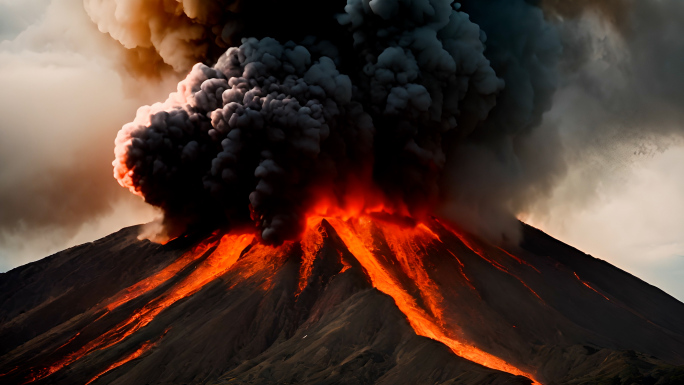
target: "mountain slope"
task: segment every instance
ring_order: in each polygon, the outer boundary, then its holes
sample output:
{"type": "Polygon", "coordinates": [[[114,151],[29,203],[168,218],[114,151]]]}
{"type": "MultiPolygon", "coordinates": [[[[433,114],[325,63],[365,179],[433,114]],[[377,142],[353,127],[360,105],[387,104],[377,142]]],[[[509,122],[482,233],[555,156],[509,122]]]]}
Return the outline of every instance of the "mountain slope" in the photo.
{"type": "Polygon", "coordinates": [[[189,383],[434,384],[440,384],[589,383],[647,378],[676,379],[684,359],[684,305],[663,292],[618,269],[559,242],[533,228],[525,227],[523,244],[498,247],[434,220],[423,224],[401,223],[367,217],[345,220],[335,218],[312,218],[302,240],[273,247],[260,244],[252,234],[217,233],[207,236],[187,236],[162,246],[137,240],[137,228],[128,228],[93,243],[79,246],[0,275],[0,381],[11,383],[189,383]]]}

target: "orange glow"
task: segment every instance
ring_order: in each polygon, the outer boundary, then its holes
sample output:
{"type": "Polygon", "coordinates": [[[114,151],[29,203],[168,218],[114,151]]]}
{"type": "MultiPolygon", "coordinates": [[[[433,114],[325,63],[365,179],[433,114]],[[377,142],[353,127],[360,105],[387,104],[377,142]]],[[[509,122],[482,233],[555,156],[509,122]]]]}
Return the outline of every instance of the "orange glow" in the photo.
{"type": "MultiPolygon", "coordinates": [[[[244,249],[254,240],[255,236],[251,234],[235,235],[228,234],[222,237],[219,245],[215,251],[193,270],[191,274],[166,292],[135,311],[128,319],[91,341],[74,352],[67,355],[49,367],[41,370],[29,382],[35,381],[46,377],[82,358],[93,351],[105,349],[117,344],[150,323],[157,315],[178,301],[194,294],[200,290],[207,284],[226,272],[237,260],[244,249]]],[[[194,250],[202,255],[205,250],[203,246],[194,250]]],[[[144,290],[148,289],[148,285],[141,285],[139,289],[144,290]]],[[[142,294],[130,293],[133,298],[142,294]]],[[[188,259],[197,259],[192,257],[188,259]]]]}
{"type": "Polygon", "coordinates": [[[207,250],[216,245],[217,241],[204,241],[199,244],[172,263],[157,273],[116,294],[114,298],[107,305],[108,310],[112,310],[127,302],[147,293],[155,289],[160,285],[176,275],[177,273],[202,256],[207,250]]]}
{"type": "Polygon", "coordinates": [[[574,272],[575,277],[584,285],[593,291],[600,295],[607,300],[611,300],[608,297],[598,291],[594,288],[587,282],[581,279],[580,278],[576,272],[574,272]]]}
{"type": "Polygon", "coordinates": [[[10,374],[14,372],[18,369],[19,369],[19,366],[15,366],[14,368],[7,372],[3,373],[0,374],[0,377],[2,377],[10,374]]]}
{"type": "Polygon", "coordinates": [[[138,358],[154,347],[158,343],[161,337],[154,342],[150,341],[147,341],[141,345],[138,349],[129,355],[118,361],[114,363],[87,382],[85,385],[88,385],[99,378],[103,375],[110,371],[115,369],[129,362],[138,358]]]}
{"type": "Polygon", "coordinates": [[[498,247],[498,249],[510,257],[515,260],[520,264],[521,264],[525,265],[535,270],[536,272],[541,274],[541,272],[534,266],[509,252],[504,249],[500,247],[498,247]]]}
{"type": "MultiPolygon", "coordinates": [[[[254,243],[250,249],[245,253],[240,262],[237,271],[240,277],[244,280],[255,276],[264,280],[263,284],[259,286],[263,290],[267,290],[270,286],[278,265],[282,262],[291,251],[295,242],[289,241],[279,246],[266,245],[262,243],[254,243]]],[[[228,288],[231,289],[242,281],[237,280],[228,288]]]]}
{"type": "Polygon", "coordinates": [[[299,296],[306,286],[311,275],[314,261],[323,244],[323,236],[319,231],[324,231],[323,227],[316,228],[312,228],[312,224],[308,223],[308,231],[305,232],[300,243],[302,250],[302,260],[300,266],[298,287],[295,296],[299,296]]]}
{"type": "Polygon", "coordinates": [[[56,349],[54,350],[58,350],[68,345],[76,339],[81,333],[82,332],[79,332],[77,333],[65,343],[60,346],[56,349]]]}
{"type": "Polygon", "coordinates": [[[479,294],[469,278],[467,276],[464,271],[465,266],[462,262],[454,253],[449,250],[448,251],[457,261],[459,265],[459,271],[466,281],[467,285],[479,295],[479,294]]]}
{"type": "MultiPolygon", "coordinates": [[[[511,272],[504,266],[502,264],[487,257],[484,252],[480,249],[472,242],[464,236],[456,231],[447,227],[445,227],[453,233],[465,245],[478,256],[486,261],[499,270],[511,276],[517,280],[528,290],[543,303],[546,302],[530,287],[519,277],[511,272]]],[[[519,259],[515,256],[514,258],[511,254],[505,253],[517,260],[519,259]]]]}
{"type": "Polygon", "coordinates": [[[422,223],[420,223],[416,226],[421,230],[428,233],[435,239],[436,239],[440,242],[442,242],[441,238],[431,229],[429,227],[422,223]]]}
{"type": "Polygon", "coordinates": [[[307,216],[309,223],[312,219],[333,217],[345,220],[376,214],[399,217],[415,217],[416,212],[412,213],[403,201],[389,199],[383,191],[372,183],[372,170],[359,170],[357,175],[350,175],[345,185],[345,190],[339,194],[325,189],[319,189],[313,194],[317,199],[307,211],[307,216]]]}
{"type": "Polygon", "coordinates": [[[420,293],[433,315],[428,314],[409,293],[381,261],[382,257],[373,236],[373,223],[368,217],[361,217],[356,219],[346,220],[335,218],[326,218],[333,226],[349,250],[367,271],[374,287],[393,298],[397,306],[407,318],[408,322],[417,334],[436,340],[448,346],[458,356],[490,368],[533,379],[532,375],[499,358],[457,338],[458,331],[452,325],[448,331],[442,324],[441,311],[437,309],[442,298],[424,268],[418,254],[436,240],[441,242],[434,232],[426,230],[425,225],[407,229],[393,224],[383,223],[381,231],[393,252],[397,254],[397,258],[401,263],[401,269],[415,270],[407,274],[412,277],[419,288],[420,293]]]}
{"type": "Polygon", "coordinates": [[[404,273],[415,283],[419,290],[421,296],[432,314],[442,324],[442,308],[441,303],[443,299],[438,287],[429,276],[423,265],[425,260],[424,256],[427,254],[425,250],[433,240],[440,238],[426,226],[422,224],[412,229],[400,229],[394,226],[383,226],[381,230],[391,250],[397,258],[404,273]]]}
{"type": "MultiPolygon", "coordinates": [[[[391,297],[417,335],[428,337],[446,345],[458,356],[490,368],[533,379],[531,374],[475,346],[464,339],[462,330],[445,316],[443,291],[432,276],[431,259],[435,250],[450,252],[457,262],[464,283],[479,296],[478,292],[466,274],[464,262],[446,248],[440,234],[447,240],[448,235],[432,222],[419,222],[389,217],[380,220],[374,214],[391,215],[384,205],[373,206],[371,213],[366,201],[354,200],[351,211],[328,208],[333,206],[317,206],[326,216],[310,216],[300,242],[289,241],[278,246],[264,245],[252,234],[227,234],[217,241],[216,233],[166,267],[117,294],[104,304],[102,317],[121,305],[158,288],[195,263],[195,268],[160,294],[134,311],[129,317],[101,335],[63,357],[48,367],[41,369],[29,382],[45,378],[93,352],[114,346],[149,324],[163,311],[179,301],[198,292],[209,283],[231,271],[230,279],[236,279],[226,285],[229,290],[250,277],[261,284],[260,289],[268,290],[281,264],[299,246],[302,252],[294,298],[301,294],[311,277],[316,259],[328,235],[320,222],[324,219],[330,223],[349,251],[365,270],[374,287],[391,297]],[[216,249],[204,259],[200,260],[212,247],[216,249]],[[330,212],[343,213],[339,216],[331,216],[330,212]]],[[[154,347],[157,342],[147,341],[131,354],[117,361],[88,382],[95,381],[106,373],[140,357],[154,347]]],[[[516,278],[531,292],[536,295],[532,289],[500,263],[488,258],[466,236],[453,233],[480,257],[496,268],[516,278]]],[[[342,250],[338,250],[343,273],[351,267],[342,250]]],[[[61,347],[69,348],[78,334],[61,347]]]]}
{"type": "MultiPolygon", "coordinates": [[[[343,273],[352,267],[352,266],[347,263],[344,259],[340,259],[340,260],[343,265],[343,266],[339,272],[339,274],[343,273]]],[[[342,257],[342,253],[340,253],[340,257],[342,257]]]]}

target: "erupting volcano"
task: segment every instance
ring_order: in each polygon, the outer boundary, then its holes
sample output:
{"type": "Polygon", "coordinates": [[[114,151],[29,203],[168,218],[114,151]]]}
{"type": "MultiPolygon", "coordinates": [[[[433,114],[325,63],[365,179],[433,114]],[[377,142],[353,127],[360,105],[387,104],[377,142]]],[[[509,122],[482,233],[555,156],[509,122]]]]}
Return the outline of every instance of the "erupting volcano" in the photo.
{"type": "Polygon", "coordinates": [[[282,1],[260,0],[84,0],[85,10],[99,28],[121,44],[146,74],[186,74],[166,100],[139,109],[134,119],[120,130],[115,141],[113,172],[118,183],[163,213],[158,232],[144,240],[142,226],[125,229],[93,243],[79,246],[0,275],[0,383],[15,384],[586,384],[683,384],[684,344],[684,304],[623,271],[561,243],[515,219],[538,197],[546,194],[565,167],[554,149],[560,135],[542,121],[551,105],[563,54],[561,9],[546,14],[541,1],[517,0],[414,0],[282,1]]]}
{"type": "Polygon", "coordinates": [[[129,228],[91,244],[83,245],[2,275],[2,383],[209,383],[298,383],[463,384],[562,383],[580,379],[585,383],[624,378],[626,373],[663,378],[680,378],[674,365],[684,362],[684,325],[675,321],[684,315],[684,306],[661,291],[605,263],[570,248],[527,226],[522,245],[497,246],[434,218],[420,222],[386,215],[360,215],[348,218],[309,216],[301,238],[276,245],[265,244],[253,233],[234,231],[187,235],[162,245],[136,240],[137,228],[129,228]]]}

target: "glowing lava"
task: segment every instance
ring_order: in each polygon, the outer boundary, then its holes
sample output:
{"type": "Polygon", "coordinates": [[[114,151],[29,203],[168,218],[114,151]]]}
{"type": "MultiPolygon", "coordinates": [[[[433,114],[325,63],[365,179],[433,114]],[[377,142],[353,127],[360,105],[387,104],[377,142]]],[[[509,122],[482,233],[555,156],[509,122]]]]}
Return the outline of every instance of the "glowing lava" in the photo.
{"type": "MultiPolygon", "coordinates": [[[[236,279],[227,290],[250,277],[256,277],[261,289],[267,290],[276,275],[277,266],[297,249],[297,243],[301,249],[297,281],[293,296],[295,301],[310,282],[316,261],[329,235],[322,222],[327,220],[347,248],[337,249],[342,267],[339,274],[353,267],[343,258],[347,250],[360,263],[375,288],[392,297],[400,311],[404,314],[415,333],[443,343],[459,356],[490,368],[533,379],[531,374],[502,359],[475,346],[464,339],[462,330],[445,318],[443,290],[430,275],[431,268],[428,256],[446,248],[438,233],[449,235],[434,221],[433,227],[410,220],[382,220],[365,214],[340,216],[313,216],[308,219],[306,229],[299,242],[288,241],[278,246],[263,245],[253,234],[227,234],[218,239],[218,233],[213,234],[166,267],[117,294],[94,310],[103,313],[98,320],[125,304],[166,287],[163,292],[157,294],[132,312],[129,317],[87,343],[69,348],[78,341],[77,334],[59,349],[70,351],[48,367],[35,371],[29,382],[47,377],[93,352],[109,348],[120,343],[149,324],[162,312],[181,300],[191,296],[213,281],[230,271],[234,271],[236,279]]],[[[158,340],[147,341],[130,354],[112,364],[90,381],[94,381],[104,374],[141,356],[154,347],[158,340]]],[[[536,295],[533,290],[501,264],[487,257],[463,236],[455,233],[458,238],[478,255],[498,269],[515,277],[531,292],[536,295]]],[[[472,281],[466,276],[464,263],[453,252],[449,251],[456,260],[463,282],[480,297],[472,281]]],[[[527,263],[506,253],[522,265],[527,263]]]]}
{"type": "Polygon", "coordinates": [[[583,285],[600,295],[605,299],[607,300],[611,300],[608,297],[598,291],[594,288],[587,282],[581,279],[575,271],[574,275],[583,285]]]}
{"type": "Polygon", "coordinates": [[[218,241],[206,240],[194,247],[191,251],[187,252],[175,261],[157,273],[133,285],[119,293],[107,304],[106,308],[110,311],[129,301],[139,297],[155,289],[159,286],[175,276],[193,262],[200,258],[207,250],[216,245],[218,241]]]}
{"type": "MultiPolygon", "coordinates": [[[[467,237],[452,229],[446,228],[450,231],[465,245],[472,251],[481,258],[486,261],[499,270],[509,275],[517,280],[538,299],[543,303],[545,303],[543,299],[527,284],[523,280],[500,263],[490,258],[488,258],[484,251],[477,247],[474,242],[468,239],[467,237]]],[[[503,252],[521,264],[523,264],[531,267],[538,272],[537,269],[527,263],[523,263],[521,259],[512,255],[504,250],[499,248],[503,252]]]]}
{"type": "Polygon", "coordinates": [[[326,218],[333,226],[349,250],[364,268],[370,277],[374,287],[392,297],[417,334],[439,341],[448,346],[456,355],[490,368],[533,379],[532,375],[499,358],[457,338],[458,329],[452,327],[448,330],[442,326],[441,296],[438,289],[425,270],[421,256],[432,242],[441,242],[440,238],[425,225],[406,228],[390,223],[383,223],[381,230],[388,244],[399,260],[403,271],[414,280],[423,301],[427,304],[430,314],[418,305],[416,300],[382,262],[382,256],[377,247],[373,234],[373,221],[369,218],[361,218],[344,221],[336,218],[326,218]]]}
{"type": "MultiPolygon", "coordinates": [[[[301,245],[303,254],[299,272],[299,280],[296,295],[297,297],[301,293],[306,286],[311,275],[314,261],[323,244],[323,234],[316,229],[309,220],[307,225],[307,230],[303,236],[301,241],[301,245]]],[[[324,231],[322,228],[320,231],[324,231]]]]}
{"type": "MultiPolygon", "coordinates": [[[[192,271],[189,275],[166,292],[152,300],[134,312],[129,318],[103,334],[62,358],[50,366],[40,370],[27,382],[32,382],[46,377],[82,358],[94,351],[105,349],[117,344],[147,325],[161,312],[178,301],[194,294],[210,282],[227,271],[237,260],[241,253],[254,239],[254,235],[248,234],[241,235],[225,235],[216,250],[192,271]]],[[[179,260],[157,274],[136,284],[124,291],[124,295],[115,296],[115,300],[108,304],[106,309],[117,307],[126,302],[139,297],[173,277],[168,271],[179,271],[184,266],[200,257],[207,249],[216,243],[202,244],[183,256],[179,260]]]]}
{"type": "Polygon", "coordinates": [[[147,341],[144,343],[136,350],[132,353],[114,363],[98,374],[85,384],[86,385],[91,383],[99,378],[103,375],[129,362],[138,358],[154,347],[158,343],[161,337],[154,341],[147,341]]]}

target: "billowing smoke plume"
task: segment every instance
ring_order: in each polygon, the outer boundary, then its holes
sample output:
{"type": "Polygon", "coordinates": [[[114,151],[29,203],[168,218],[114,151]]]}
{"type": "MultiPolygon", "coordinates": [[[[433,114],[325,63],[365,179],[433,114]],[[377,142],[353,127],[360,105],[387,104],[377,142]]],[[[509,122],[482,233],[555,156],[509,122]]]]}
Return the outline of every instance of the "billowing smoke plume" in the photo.
{"type": "MultiPolygon", "coordinates": [[[[673,146],[681,145],[684,134],[684,71],[684,40],[680,39],[684,32],[684,2],[677,0],[622,0],[564,1],[542,0],[542,4],[548,18],[558,26],[563,52],[559,67],[559,85],[553,99],[553,107],[545,116],[545,124],[535,132],[548,132],[547,125],[553,124],[560,137],[562,148],[552,157],[538,157],[540,163],[556,160],[567,163],[568,176],[559,183],[550,184],[554,188],[552,200],[538,199],[530,204],[539,205],[528,210],[538,219],[544,218],[545,205],[551,205],[554,216],[563,217],[577,213],[598,197],[597,192],[609,187],[617,191],[626,191],[631,171],[650,157],[673,146]]],[[[553,178],[560,179],[564,175],[558,174],[553,178]]]]}
{"type": "Polygon", "coordinates": [[[439,183],[446,162],[448,145],[468,135],[496,104],[496,95],[504,86],[483,54],[485,37],[479,28],[447,1],[418,1],[406,3],[379,2],[371,7],[362,2],[349,2],[344,13],[329,22],[344,26],[352,37],[346,51],[354,51],[354,56],[344,56],[333,42],[308,37],[298,42],[279,42],[272,38],[247,39],[221,56],[212,68],[198,63],[165,103],[141,109],[135,121],[123,128],[117,139],[115,175],[122,184],[165,211],[169,223],[228,220],[234,222],[255,221],[267,241],[278,242],[300,233],[307,213],[323,199],[338,207],[368,203],[376,194],[390,208],[413,214],[439,202],[439,183]],[[398,26],[396,20],[404,20],[405,26],[398,26]]]}
{"type": "MultiPolygon", "coordinates": [[[[639,57],[635,49],[648,49],[655,36],[641,37],[669,8],[678,9],[674,2],[514,0],[414,0],[282,1],[258,0],[229,2],[113,0],[86,0],[86,9],[98,26],[128,48],[150,52],[178,71],[193,68],[166,102],[140,109],[135,121],[125,126],[117,138],[115,174],[120,183],[164,210],[169,231],[180,230],[193,223],[257,224],[265,240],[276,243],[300,233],[307,214],[323,205],[372,208],[381,203],[386,210],[414,216],[432,212],[447,216],[493,237],[515,228],[515,215],[549,194],[564,175],[568,160],[597,146],[606,131],[583,123],[583,118],[594,124],[623,120],[628,109],[645,124],[654,116],[673,116],[670,112],[650,114],[639,106],[637,94],[612,87],[616,104],[574,102],[566,111],[573,125],[569,141],[567,122],[545,118],[545,113],[564,100],[570,87],[582,88],[590,95],[607,91],[590,85],[599,76],[632,92],[640,87],[667,98],[678,93],[654,74],[635,82],[609,79],[628,79],[632,70],[658,68],[671,57],[661,52],[639,57]],[[623,45],[631,55],[624,71],[614,58],[619,74],[602,72],[590,63],[597,58],[599,40],[623,45]],[[593,35],[596,25],[616,33],[601,40],[593,35]],[[652,18],[645,22],[634,22],[636,9],[652,18]]],[[[660,31],[664,36],[680,27],[660,21],[660,31]]]]}
{"type": "Polygon", "coordinates": [[[543,123],[542,116],[552,105],[552,101],[559,79],[558,66],[563,49],[557,27],[547,21],[541,9],[526,1],[488,0],[464,1],[463,9],[487,36],[485,53],[497,75],[505,81],[505,88],[497,95],[496,106],[469,137],[452,147],[443,182],[444,199],[439,213],[457,221],[463,226],[494,239],[503,236],[517,237],[518,225],[515,215],[529,203],[543,197],[566,168],[561,157],[562,149],[556,127],[543,123]]]}
{"type": "Polygon", "coordinates": [[[130,51],[126,58],[126,66],[130,73],[147,76],[162,73],[170,66],[177,72],[186,72],[198,61],[212,66],[229,47],[240,45],[242,37],[273,37],[282,42],[289,40],[300,40],[308,35],[314,34],[321,39],[334,40],[340,38],[344,29],[333,20],[334,15],[343,11],[345,0],[332,0],[328,1],[308,0],[284,1],[276,0],[83,0],[86,11],[102,32],[107,33],[130,51]]]}

